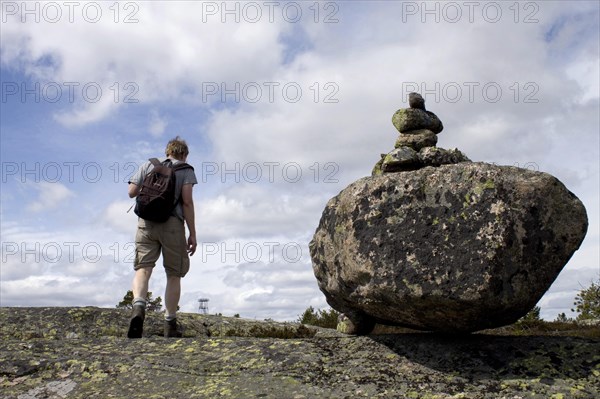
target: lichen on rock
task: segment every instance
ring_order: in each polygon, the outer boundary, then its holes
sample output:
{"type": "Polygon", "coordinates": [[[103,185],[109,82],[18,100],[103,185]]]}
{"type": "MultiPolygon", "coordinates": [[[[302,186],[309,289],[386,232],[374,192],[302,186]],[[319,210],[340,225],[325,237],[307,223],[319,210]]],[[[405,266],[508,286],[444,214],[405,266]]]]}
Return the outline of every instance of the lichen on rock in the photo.
{"type": "Polygon", "coordinates": [[[168,339],[152,334],[137,340],[125,339],[128,313],[122,310],[93,308],[0,308],[0,396],[4,399],[64,399],[113,398],[141,399],[154,398],[264,398],[268,399],[357,398],[453,398],[489,399],[523,397],[595,398],[600,395],[600,366],[595,351],[599,343],[598,339],[557,336],[497,336],[486,334],[461,337],[412,332],[368,336],[348,336],[329,330],[306,328],[317,332],[309,337],[272,338],[245,336],[209,336],[195,329],[209,319],[209,329],[219,334],[227,330],[216,326],[236,325],[243,331],[299,326],[293,323],[280,323],[189,314],[180,314],[191,336],[179,339],[168,339]],[[23,321],[34,323],[31,329],[58,330],[53,336],[26,337],[18,332],[23,328],[23,321]],[[63,333],[68,330],[80,332],[78,338],[66,339],[63,333]],[[86,326],[94,320],[94,327],[86,326]]]}
{"type": "Polygon", "coordinates": [[[349,186],[328,202],[310,246],[315,276],[330,305],[343,313],[367,316],[381,323],[428,330],[466,332],[513,323],[528,312],[546,291],[583,240],[587,227],[587,217],[583,204],[556,179],[548,174],[516,168],[466,162],[360,179],[349,186]]]}
{"type": "Polygon", "coordinates": [[[438,139],[428,141],[443,129],[439,118],[425,109],[424,100],[417,92],[409,95],[410,108],[397,110],[392,119],[400,134],[395,149],[381,156],[370,176],[355,181],[328,202],[309,247],[315,275],[328,303],[349,318],[343,328],[354,333],[365,333],[376,323],[402,326],[431,331],[468,332],[511,324],[526,314],[544,294],[582,242],[587,230],[587,214],[581,201],[553,176],[540,172],[479,162],[475,163],[457,148],[449,150],[433,146],[438,139]]]}

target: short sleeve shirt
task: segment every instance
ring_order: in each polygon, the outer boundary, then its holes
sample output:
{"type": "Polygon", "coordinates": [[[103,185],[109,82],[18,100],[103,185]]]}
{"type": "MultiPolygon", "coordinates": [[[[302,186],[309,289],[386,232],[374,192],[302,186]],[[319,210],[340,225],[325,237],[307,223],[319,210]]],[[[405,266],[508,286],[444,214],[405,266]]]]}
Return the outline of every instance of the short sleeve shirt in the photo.
{"type": "MultiPolygon", "coordinates": [[[[182,204],[179,200],[181,195],[183,185],[188,184],[197,184],[197,179],[193,170],[188,168],[175,171],[176,174],[175,201],[177,205],[174,209],[172,214],[183,221],[183,211],[182,204]]],[[[147,161],[139,167],[135,174],[129,179],[129,183],[133,183],[139,186],[141,186],[144,179],[147,173],[152,170],[153,166],[150,161],[147,161]]],[[[168,158],[172,161],[174,165],[183,162],[172,158],[168,158]]],[[[167,158],[157,158],[162,164],[167,158]]]]}

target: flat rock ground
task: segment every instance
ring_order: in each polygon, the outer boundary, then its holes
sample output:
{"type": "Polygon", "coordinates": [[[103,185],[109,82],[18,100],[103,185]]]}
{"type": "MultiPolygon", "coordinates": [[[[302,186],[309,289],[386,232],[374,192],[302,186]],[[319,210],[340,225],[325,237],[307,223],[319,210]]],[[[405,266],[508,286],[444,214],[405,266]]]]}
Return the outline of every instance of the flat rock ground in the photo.
{"type": "Polygon", "coordinates": [[[412,332],[355,337],[297,324],[181,313],[180,318],[186,329],[182,339],[162,339],[162,314],[149,314],[144,338],[135,340],[125,338],[129,312],[115,309],[83,308],[0,308],[0,398],[30,399],[41,398],[273,398],[281,399],[324,398],[600,398],[600,339],[566,336],[493,335],[484,333],[459,336],[449,336],[412,332]]]}

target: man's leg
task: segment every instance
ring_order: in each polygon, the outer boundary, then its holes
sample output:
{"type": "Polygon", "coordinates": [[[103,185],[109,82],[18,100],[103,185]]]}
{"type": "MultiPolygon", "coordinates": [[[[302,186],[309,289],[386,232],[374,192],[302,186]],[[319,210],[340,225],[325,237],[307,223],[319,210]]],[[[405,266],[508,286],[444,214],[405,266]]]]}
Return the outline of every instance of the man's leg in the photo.
{"type": "Polygon", "coordinates": [[[136,234],[136,246],[134,264],[135,273],[132,284],[133,302],[132,315],[128,332],[128,338],[140,338],[142,337],[145,314],[149,280],[151,276],[153,267],[160,255],[161,245],[156,236],[157,225],[138,218],[138,228],[136,234]]]}
{"type": "Polygon", "coordinates": [[[134,297],[132,305],[132,315],[128,332],[128,338],[141,338],[143,333],[143,327],[145,316],[146,300],[149,282],[152,272],[152,267],[141,267],[135,271],[135,273],[132,285],[133,297],[134,297]]]}
{"type": "Polygon", "coordinates": [[[143,299],[145,301],[147,297],[149,282],[152,273],[153,267],[141,267],[135,271],[135,273],[132,285],[132,289],[133,293],[134,301],[139,298],[143,299]]]}
{"type": "Polygon", "coordinates": [[[178,305],[180,299],[181,287],[181,278],[174,276],[168,276],[167,281],[165,295],[166,317],[175,317],[178,305]]]}
{"type": "Polygon", "coordinates": [[[181,327],[177,321],[176,314],[177,309],[180,297],[181,287],[181,277],[173,276],[167,276],[167,284],[165,294],[165,305],[166,307],[164,337],[182,337],[182,331],[181,327]]]}
{"type": "Polygon", "coordinates": [[[189,258],[187,252],[187,242],[185,236],[185,228],[183,222],[175,217],[171,217],[164,225],[164,229],[161,238],[163,261],[167,277],[167,282],[165,294],[165,304],[166,308],[165,319],[165,337],[181,337],[182,333],[177,321],[176,316],[177,308],[179,303],[181,290],[181,278],[184,277],[189,270],[189,258]]]}

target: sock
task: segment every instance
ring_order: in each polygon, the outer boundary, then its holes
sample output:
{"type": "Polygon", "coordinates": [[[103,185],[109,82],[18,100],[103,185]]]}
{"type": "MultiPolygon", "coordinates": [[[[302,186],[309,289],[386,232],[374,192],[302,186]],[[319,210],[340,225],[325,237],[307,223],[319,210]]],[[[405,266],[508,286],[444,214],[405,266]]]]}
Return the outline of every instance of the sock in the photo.
{"type": "Polygon", "coordinates": [[[146,300],[140,297],[136,298],[134,298],[132,305],[135,306],[142,306],[145,310],[146,306],[146,300]]]}
{"type": "Polygon", "coordinates": [[[171,321],[175,319],[176,319],[176,314],[170,315],[169,315],[165,313],[165,321],[171,321]]]}

